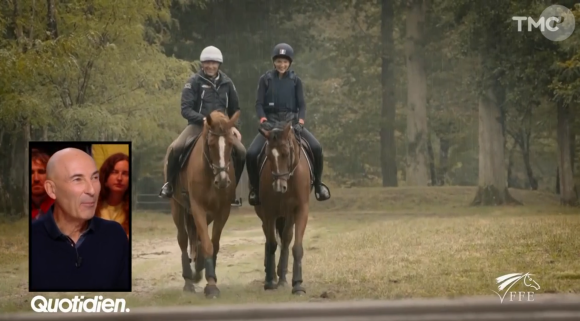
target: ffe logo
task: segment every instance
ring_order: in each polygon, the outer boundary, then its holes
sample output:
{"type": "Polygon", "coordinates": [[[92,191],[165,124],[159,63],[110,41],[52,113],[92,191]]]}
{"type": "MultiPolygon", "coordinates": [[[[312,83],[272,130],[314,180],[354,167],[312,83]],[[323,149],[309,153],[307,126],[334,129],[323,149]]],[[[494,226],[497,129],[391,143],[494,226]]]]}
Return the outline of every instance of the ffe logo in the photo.
{"type": "Polygon", "coordinates": [[[498,284],[498,288],[499,292],[494,291],[499,297],[502,304],[507,294],[509,293],[510,297],[509,301],[534,301],[534,291],[521,292],[523,291],[509,291],[513,286],[521,280],[523,280],[523,285],[526,287],[532,288],[537,291],[541,288],[538,283],[531,278],[532,274],[528,273],[513,273],[504,275],[496,278],[496,283],[498,284]]]}

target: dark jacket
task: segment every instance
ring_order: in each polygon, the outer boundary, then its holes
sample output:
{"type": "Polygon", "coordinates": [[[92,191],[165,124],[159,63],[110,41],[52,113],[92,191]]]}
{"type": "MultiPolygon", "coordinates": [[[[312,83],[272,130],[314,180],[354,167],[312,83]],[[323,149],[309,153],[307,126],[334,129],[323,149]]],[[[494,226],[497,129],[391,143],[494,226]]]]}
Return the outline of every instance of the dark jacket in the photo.
{"type": "Polygon", "coordinates": [[[79,239],[76,244],[67,236],[62,234],[55,222],[53,214],[53,207],[46,214],[33,221],[30,228],[29,261],[29,291],[79,292],[100,291],[131,291],[131,262],[129,241],[121,225],[116,222],[103,219],[95,216],[90,220],[88,228],[79,239]]]}
{"type": "Polygon", "coordinates": [[[226,111],[230,118],[234,113],[240,109],[238,97],[235,87],[231,79],[224,73],[220,71],[214,83],[201,70],[188,79],[182,91],[181,104],[181,113],[183,117],[187,119],[189,124],[203,125],[203,118],[208,116],[212,112],[216,110],[226,111]]]}
{"type": "Polygon", "coordinates": [[[258,118],[267,117],[271,114],[284,113],[297,113],[299,119],[305,119],[306,115],[306,107],[302,83],[301,79],[297,76],[293,70],[287,71],[281,79],[279,73],[275,70],[270,70],[260,77],[257,91],[256,110],[258,118]]]}

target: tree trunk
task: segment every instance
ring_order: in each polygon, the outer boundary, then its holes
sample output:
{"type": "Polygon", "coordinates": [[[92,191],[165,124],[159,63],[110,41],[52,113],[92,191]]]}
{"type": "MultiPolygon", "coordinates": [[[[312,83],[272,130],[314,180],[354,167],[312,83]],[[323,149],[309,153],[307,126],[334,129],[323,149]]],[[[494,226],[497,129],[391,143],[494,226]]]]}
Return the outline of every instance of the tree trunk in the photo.
{"type": "Polygon", "coordinates": [[[395,128],[396,107],[395,94],[394,57],[395,53],[393,36],[394,26],[394,11],[393,0],[382,0],[381,22],[382,62],[382,97],[380,139],[381,149],[380,148],[381,158],[382,184],[385,187],[395,187],[398,185],[397,174],[396,151],[395,128]]]}
{"type": "Polygon", "coordinates": [[[557,167],[556,170],[556,176],[555,193],[558,195],[560,195],[560,182],[559,167],[557,167]]]}
{"type": "MultiPolygon", "coordinates": [[[[21,141],[23,141],[16,135],[20,132],[17,132],[11,135],[14,140],[12,141],[10,163],[9,184],[8,186],[10,199],[9,210],[9,215],[20,216],[22,215],[21,207],[22,205],[22,192],[23,188],[21,184],[23,180],[21,180],[24,175],[20,176],[19,174],[23,174],[18,170],[20,169],[14,165],[23,163],[23,159],[20,159],[18,153],[21,141]]],[[[20,168],[24,168],[24,166],[20,167],[20,168]]]]}
{"type": "Polygon", "coordinates": [[[429,166],[430,178],[431,186],[435,186],[437,181],[436,176],[437,178],[437,174],[435,166],[434,153],[430,137],[427,141],[427,146],[429,161],[429,166]]]}
{"type": "Polygon", "coordinates": [[[427,118],[427,95],[426,78],[423,53],[424,49],[423,37],[425,14],[422,0],[411,0],[407,6],[406,31],[406,57],[408,85],[407,114],[407,152],[406,169],[407,185],[412,186],[425,186],[429,185],[430,175],[429,177],[427,143],[428,139],[427,118]]]}
{"type": "Polygon", "coordinates": [[[437,173],[437,181],[439,186],[445,186],[445,177],[447,173],[449,166],[449,155],[450,143],[449,139],[445,138],[440,138],[439,145],[440,145],[439,158],[439,167],[437,173]]]}
{"type": "Polygon", "coordinates": [[[14,32],[15,35],[17,40],[20,45],[23,45],[24,40],[24,36],[22,26],[19,22],[21,7],[20,9],[20,4],[19,0],[14,0],[13,3],[13,19],[12,24],[14,32]]]}
{"type": "Polygon", "coordinates": [[[530,140],[531,140],[532,125],[531,123],[533,106],[529,106],[526,110],[524,116],[521,120],[522,124],[517,125],[521,127],[517,130],[510,133],[515,142],[518,146],[522,153],[522,159],[524,164],[527,180],[528,178],[529,187],[533,190],[538,190],[538,183],[534,176],[534,175],[530,160],[531,148],[530,140]]]}
{"type": "Polygon", "coordinates": [[[568,206],[578,206],[578,199],[575,188],[573,173],[571,165],[572,165],[570,149],[570,134],[569,117],[570,111],[568,106],[558,103],[557,114],[557,128],[558,150],[558,156],[560,192],[560,204],[568,206]]]}
{"type": "Polygon", "coordinates": [[[513,176],[513,156],[515,148],[515,145],[512,145],[509,149],[508,157],[507,176],[507,184],[508,188],[511,188],[519,186],[518,185],[516,180],[513,176]]]}
{"type": "Polygon", "coordinates": [[[56,6],[55,1],[57,0],[47,0],[47,24],[48,38],[51,40],[58,38],[58,32],[56,16],[56,6]]]}
{"type": "Polygon", "coordinates": [[[489,88],[485,92],[479,99],[479,169],[478,190],[474,199],[471,204],[474,206],[483,206],[513,204],[521,204],[512,197],[507,188],[506,171],[504,159],[504,145],[505,139],[502,121],[502,114],[493,89],[489,88]]]}
{"type": "Polygon", "coordinates": [[[24,217],[28,217],[30,208],[29,200],[29,196],[30,182],[31,181],[29,163],[30,165],[29,143],[31,139],[30,126],[30,122],[29,118],[25,118],[23,126],[23,140],[24,152],[23,157],[25,161],[24,164],[24,181],[22,193],[23,197],[23,209],[22,214],[24,217]]]}
{"type": "Polygon", "coordinates": [[[522,154],[524,165],[525,165],[526,173],[530,187],[533,191],[538,189],[538,183],[534,176],[530,160],[530,147],[529,140],[524,149],[522,149],[522,154]]]}

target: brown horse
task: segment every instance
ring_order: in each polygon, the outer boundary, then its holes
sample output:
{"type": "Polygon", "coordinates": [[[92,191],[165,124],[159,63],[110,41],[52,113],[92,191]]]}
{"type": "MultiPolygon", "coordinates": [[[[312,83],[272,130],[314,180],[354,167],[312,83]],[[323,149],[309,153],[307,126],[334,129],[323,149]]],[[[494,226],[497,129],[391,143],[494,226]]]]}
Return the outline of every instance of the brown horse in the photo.
{"type": "Polygon", "coordinates": [[[202,131],[184,167],[176,180],[174,197],[170,200],[173,219],[177,229],[177,236],[182,255],[182,267],[185,284],[183,290],[195,292],[194,283],[198,283],[202,278],[201,272],[205,269],[205,275],[207,282],[204,292],[207,297],[212,298],[219,296],[219,292],[215,270],[222,231],[229,217],[231,208],[231,201],[234,197],[236,188],[234,168],[231,157],[234,139],[239,139],[232,134],[232,128],[240,116],[239,111],[234,114],[230,120],[224,113],[215,110],[207,117],[202,131]],[[208,231],[208,225],[213,222],[211,240],[208,231]],[[195,276],[190,265],[192,258],[195,262],[195,276]],[[191,252],[188,256],[188,239],[191,252]]]}
{"type": "MultiPolygon", "coordinates": [[[[312,186],[308,161],[294,132],[291,122],[287,122],[283,129],[277,128],[270,130],[260,129],[261,134],[268,139],[264,152],[266,159],[261,172],[259,193],[260,192],[261,205],[255,207],[255,211],[262,221],[262,227],[266,238],[265,251],[265,280],[264,289],[268,290],[287,285],[286,277],[288,265],[290,243],[292,242],[294,228],[294,243],[292,251],[294,261],[292,274],[292,294],[304,294],[302,274],[303,240],[309,213],[309,199],[312,186]],[[276,268],[275,255],[278,243],[277,236],[281,239],[281,252],[277,269],[279,280],[275,285],[275,272],[276,268]]],[[[264,159],[262,155],[260,163],[264,159]]]]}

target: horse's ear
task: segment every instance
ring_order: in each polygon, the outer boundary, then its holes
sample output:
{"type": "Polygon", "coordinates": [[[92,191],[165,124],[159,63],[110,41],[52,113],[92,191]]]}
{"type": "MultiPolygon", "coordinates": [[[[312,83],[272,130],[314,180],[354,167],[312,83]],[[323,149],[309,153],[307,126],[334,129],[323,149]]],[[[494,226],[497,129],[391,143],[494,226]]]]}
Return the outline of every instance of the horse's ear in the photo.
{"type": "Polygon", "coordinates": [[[233,127],[237,122],[240,116],[240,110],[239,110],[234,113],[234,115],[230,118],[229,123],[229,127],[233,127]]]}
{"type": "Polygon", "coordinates": [[[271,132],[264,130],[266,129],[260,128],[258,130],[260,134],[261,134],[267,139],[269,139],[270,133],[271,132]]]}
{"type": "Polygon", "coordinates": [[[283,137],[287,137],[290,132],[290,131],[292,128],[292,124],[293,123],[289,122],[285,125],[283,133],[283,137]]]}
{"type": "Polygon", "coordinates": [[[205,121],[211,128],[212,124],[212,120],[211,115],[207,115],[209,116],[205,117],[205,121]]]}

